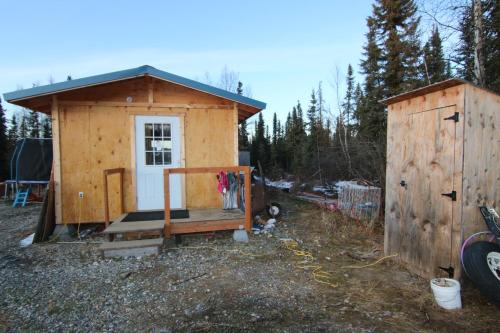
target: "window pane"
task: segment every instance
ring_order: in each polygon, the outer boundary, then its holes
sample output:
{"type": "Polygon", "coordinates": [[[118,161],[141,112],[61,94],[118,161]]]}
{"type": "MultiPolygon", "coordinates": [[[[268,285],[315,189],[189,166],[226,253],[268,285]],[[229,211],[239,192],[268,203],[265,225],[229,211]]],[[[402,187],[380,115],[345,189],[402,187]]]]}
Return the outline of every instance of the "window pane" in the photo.
{"type": "Polygon", "coordinates": [[[170,124],[163,124],[163,136],[166,137],[170,137],[171,135],[171,128],[170,124]]]}
{"type": "Polygon", "coordinates": [[[145,136],[152,136],[153,134],[153,127],[151,123],[146,123],[145,126],[145,136]]]}
{"type": "Polygon", "coordinates": [[[161,137],[162,135],[162,128],[161,124],[154,124],[154,136],[157,137],[161,137]]]}
{"type": "Polygon", "coordinates": [[[146,165],[154,165],[153,158],[153,153],[151,152],[146,152],[145,155],[146,153],[145,157],[146,165]]]}
{"type": "Polygon", "coordinates": [[[155,140],[152,140],[152,141],[151,145],[153,150],[157,151],[161,151],[161,150],[163,146],[162,140],[160,139],[155,138],[155,140]]]}
{"type": "Polygon", "coordinates": [[[173,149],[172,148],[172,143],[170,139],[166,139],[168,140],[164,140],[161,142],[161,146],[164,151],[169,150],[173,149]]]}
{"type": "Polygon", "coordinates": [[[153,150],[152,145],[152,138],[146,138],[145,141],[145,150],[149,151],[153,150]]]}
{"type": "Polygon", "coordinates": [[[163,153],[164,157],[164,164],[167,165],[172,164],[171,157],[171,152],[169,151],[163,153]]]}
{"type": "Polygon", "coordinates": [[[161,165],[163,164],[162,159],[162,153],[160,152],[154,152],[154,155],[155,165],[161,165]]]}

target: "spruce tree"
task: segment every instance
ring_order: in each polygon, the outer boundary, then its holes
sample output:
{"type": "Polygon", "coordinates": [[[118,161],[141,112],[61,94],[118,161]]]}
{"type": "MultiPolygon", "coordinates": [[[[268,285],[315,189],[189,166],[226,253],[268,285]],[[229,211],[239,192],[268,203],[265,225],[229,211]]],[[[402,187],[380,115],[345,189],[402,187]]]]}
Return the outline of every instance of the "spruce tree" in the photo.
{"type": "Polygon", "coordinates": [[[0,100],[0,148],[1,146],[0,153],[0,181],[5,180],[8,176],[8,150],[4,148],[9,146],[7,135],[7,122],[1,99],[0,100]]]}
{"type": "MultiPolygon", "coordinates": [[[[359,135],[364,138],[371,141],[378,141],[382,138],[385,138],[386,125],[385,118],[385,108],[378,102],[384,97],[383,92],[384,87],[382,67],[382,51],[378,44],[377,25],[374,17],[368,17],[367,20],[368,31],[366,35],[367,41],[365,45],[363,54],[364,58],[361,62],[361,71],[364,75],[363,98],[358,104],[356,113],[358,120],[359,135]]],[[[336,126],[338,128],[338,120],[336,126]]]]}
{"type": "Polygon", "coordinates": [[[21,115],[21,119],[19,124],[18,137],[20,139],[27,138],[28,136],[28,131],[29,133],[27,118],[25,113],[22,113],[21,115]]]}
{"type": "Polygon", "coordinates": [[[18,125],[16,115],[14,114],[11,119],[9,128],[7,134],[8,140],[11,145],[14,144],[15,146],[15,144],[18,139],[18,125]]]}
{"type": "MultiPolygon", "coordinates": [[[[246,120],[243,120],[240,124],[238,130],[238,140],[239,150],[247,150],[249,147],[248,134],[246,120]]],[[[243,83],[240,81],[238,81],[237,90],[237,94],[242,96],[243,92],[243,83]]]]}
{"type": "Polygon", "coordinates": [[[485,73],[486,87],[500,94],[500,1],[496,1],[486,1],[483,6],[484,14],[484,43],[485,65],[485,73]]]}
{"type": "Polygon", "coordinates": [[[381,42],[383,47],[382,50],[384,89],[385,97],[394,95],[414,89],[422,84],[421,62],[420,58],[421,52],[418,30],[420,19],[417,15],[417,6],[413,0],[377,0],[373,6],[373,16],[378,32],[378,38],[381,42]]]}
{"type": "Polygon", "coordinates": [[[48,116],[44,116],[42,119],[42,125],[41,134],[43,138],[52,138],[52,132],[51,121],[49,117],[48,116]]]}
{"type": "Polygon", "coordinates": [[[464,7],[459,24],[459,28],[460,34],[458,47],[454,61],[458,64],[457,69],[457,74],[464,79],[472,82],[475,76],[474,73],[474,34],[473,11],[472,3],[468,6],[464,7]]]}
{"type": "Polygon", "coordinates": [[[354,113],[354,79],[352,66],[349,63],[348,67],[346,81],[346,93],[342,107],[342,117],[343,123],[346,127],[347,131],[347,135],[350,136],[350,128],[351,123],[354,113]]]}
{"type": "Polygon", "coordinates": [[[29,113],[27,125],[28,125],[28,133],[29,137],[34,138],[39,138],[40,136],[40,124],[39,117],[38,113],[30,109],[29,113]]]}
{"type": "Polygon", "coordinates": [[[442,41],[437,26],[434,26],[431,35],[429,39],[424,46],[423,51],[424,57],[424,61],[426,76],[429,84],[439,82],[444,80],[448,77],[447,74],[446,62],[444,58],[444,55],[442,47],[442,41]]]}

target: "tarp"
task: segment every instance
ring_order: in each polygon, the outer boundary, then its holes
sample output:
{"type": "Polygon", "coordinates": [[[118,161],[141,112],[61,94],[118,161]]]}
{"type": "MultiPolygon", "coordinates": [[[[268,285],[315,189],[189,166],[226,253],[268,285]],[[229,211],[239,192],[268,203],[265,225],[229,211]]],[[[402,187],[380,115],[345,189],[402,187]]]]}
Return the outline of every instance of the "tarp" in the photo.
{"type": "Polygon", "coordinates": [[[52,165],[52,139],[32,138],[26,138],[17,141],[15,148],[10,161],[10,179],[19,182],[49,182],[52,165]]]}

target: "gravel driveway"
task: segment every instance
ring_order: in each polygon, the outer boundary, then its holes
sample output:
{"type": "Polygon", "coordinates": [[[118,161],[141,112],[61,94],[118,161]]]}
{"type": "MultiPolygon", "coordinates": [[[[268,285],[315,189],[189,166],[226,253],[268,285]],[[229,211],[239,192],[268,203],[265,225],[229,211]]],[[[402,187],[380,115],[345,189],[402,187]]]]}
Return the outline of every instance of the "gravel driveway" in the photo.
{"type": "Polygon", "coordinates": [[[493,331],[500,323],[497,310],[483,300],[472,287],[464,291],[464,309],[457,312],[447,312],[436,307],[429,292],[428,283],[409,273],[389,260],[367,269],[346,269],[344,265],[359,265],[374,261],[380,254],[382,235],[345,222],[334,214],[321,212],[313,206],[295,201],[287,197],[280,197],[287,212],[272,235],[252,235],[248,244],[235,243],[230,232],[183,237],[182,244],[177,245],[171,240],[167,241],[160,256],[152,257],[105,260],[99,257],[96,248],[102,237],[96,234],[82,241],[74,239],[64,243],[57,241],[20,248],[18,241],[32,232],[37,218],[39,205],[14,209],[0,202],[0,331],[32,331],[89,332],[94,331],[125,332],[134,331],[167,332],[219,331],[228,332],[308,332],[457,331],[470,330],[493,331]],[[313,260],[296,255],[284,246],[280,238],[294,238],[300,248],[314,254],[313,260]],[[312,265],[320,265],[335,286],[314,281],[312,265]]]}

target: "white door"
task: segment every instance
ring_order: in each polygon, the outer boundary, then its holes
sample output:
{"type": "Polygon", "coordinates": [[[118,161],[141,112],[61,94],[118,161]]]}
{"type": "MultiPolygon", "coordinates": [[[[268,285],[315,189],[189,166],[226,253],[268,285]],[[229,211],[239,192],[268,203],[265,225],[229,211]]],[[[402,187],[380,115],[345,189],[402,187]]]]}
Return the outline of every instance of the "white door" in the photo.
{"type": "MultiPolygon", "coordinates": [[[[151,210],[164,209],[163,169],[167,168],[180,167],[181,162],[180,122],[178,117],[154,116],[135,116],[136,150],[137,210],[151,210]]],[[[182,183],[180,174],[174,174],[170,176],[170,205],[172,209],[178,208],[182,208],[182,183]]]]}

